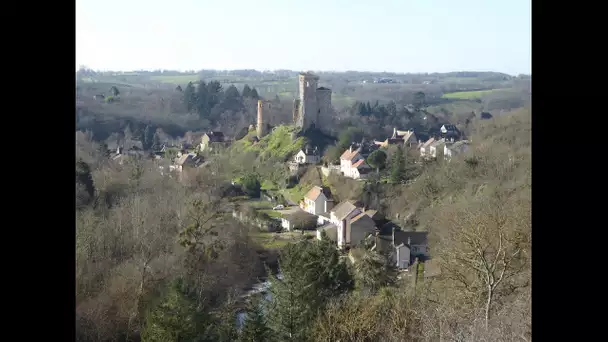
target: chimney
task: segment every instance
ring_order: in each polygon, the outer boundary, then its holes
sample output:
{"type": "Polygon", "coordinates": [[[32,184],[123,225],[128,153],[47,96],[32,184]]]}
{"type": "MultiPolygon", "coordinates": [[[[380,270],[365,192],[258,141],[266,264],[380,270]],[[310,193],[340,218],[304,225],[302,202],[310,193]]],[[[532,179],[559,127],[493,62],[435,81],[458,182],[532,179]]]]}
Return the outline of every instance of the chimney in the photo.
{"type": "Polygon", "coordinates": [[[408,243],[408,246],[411,246],[411,237],[408,237],[408,241],[407,239],[408,243]]]}
{"type": "Polygon", "coordinates": [[[393,137],[394,139],[397,135],[397,129],[395,126],[393,129],[393,137]]]}
{"type": "Polygon", "coordinates": [[[393,227],[392,230],[392,241],[394,247],[395,245],[395,227],[393,227]]]}
{"type": "Polygon", "coordinates": [[[352,153],[352,143],[349,148],[349,152],[352,153]]]}

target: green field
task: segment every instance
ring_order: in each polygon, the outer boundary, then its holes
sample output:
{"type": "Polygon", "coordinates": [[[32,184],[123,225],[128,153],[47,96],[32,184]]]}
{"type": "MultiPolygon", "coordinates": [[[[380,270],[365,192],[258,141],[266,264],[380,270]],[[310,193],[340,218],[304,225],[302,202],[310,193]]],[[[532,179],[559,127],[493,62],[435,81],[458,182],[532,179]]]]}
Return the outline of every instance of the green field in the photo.
{"type": "Polygon", "coordinates": [[[165,76],[161,75],[153,76],[152,75],[150,79],[156,81],[164,83],[179,84],[179,85],[183,84],[187,84],[189,82],[195,82],[200,80],[200,79],[199,75],[195,74],[190,74],[188,75],[179,75],[165,76]]]}
{"type": "Polygon", "coordinates": [[[443,95],[442,98],[455,99],[460,99],[467,100],[478,99],[485,95],[487,95],[498,92],[502,92],[506,90],[504,89],[489,89],[491,90],[469,91],[449,93],[443,95]]]}
{"type": "Polygon", "coordinates": [[[305,231],[303,235],[300,231],[296,232],[294,231],[290,232],[276,233],[260,232],[256,232],[252,231],[250,234],[251,238],[262,246],[267,249],[275,249],[283,247],[289,243],[296,242],[303,238],[312,238],[316,235],[316,231],[305,231]]]}

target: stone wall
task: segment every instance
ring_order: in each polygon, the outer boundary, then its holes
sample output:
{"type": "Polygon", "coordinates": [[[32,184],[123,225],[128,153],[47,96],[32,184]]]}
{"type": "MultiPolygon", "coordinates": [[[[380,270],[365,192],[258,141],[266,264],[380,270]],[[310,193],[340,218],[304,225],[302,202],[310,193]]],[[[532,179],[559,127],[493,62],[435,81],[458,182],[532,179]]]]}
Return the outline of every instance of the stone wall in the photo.
{"type": "Polygon", "coordinates": [[[300,108],[300,115],[302,122],[301,128],[304,130],[308,129],[311,125],[318,122],[318,110],[316,93],[319,77],[311,74],[299,74],[299,86],[300,108]]]}
{"type": "Polygon", "coordinates": [[[323,88],[325,89],[317,89],[316,94],[317,103],[318,109],[318,114],[316,119],[317,127],[323,127],[329,125],[331,121],[333,115],[333,111],[331,101],[332,91],[329,89],[323,88]]]}

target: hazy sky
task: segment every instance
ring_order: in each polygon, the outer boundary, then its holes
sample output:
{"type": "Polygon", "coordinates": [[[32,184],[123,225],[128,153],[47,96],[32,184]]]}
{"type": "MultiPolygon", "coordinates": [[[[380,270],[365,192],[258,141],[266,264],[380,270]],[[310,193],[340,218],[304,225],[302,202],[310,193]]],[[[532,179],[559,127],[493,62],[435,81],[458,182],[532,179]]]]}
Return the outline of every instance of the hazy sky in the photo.
{"type": "Polygon", "coordinates": [[[76,64],[100,70],[169,69],[177,70],[232,69],[352,70],[406,72],[497,71],[513,74],[531,73],[531,0],[229,0],[225,1],[215,0],[76,0],[76,64]]]}

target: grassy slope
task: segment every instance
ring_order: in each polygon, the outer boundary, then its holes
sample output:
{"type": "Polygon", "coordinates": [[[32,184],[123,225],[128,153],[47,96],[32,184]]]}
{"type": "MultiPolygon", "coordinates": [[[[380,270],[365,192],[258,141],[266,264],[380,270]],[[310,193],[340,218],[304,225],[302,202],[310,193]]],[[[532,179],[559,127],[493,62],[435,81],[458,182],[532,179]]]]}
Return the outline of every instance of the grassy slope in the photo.
{"type": "Polygon", "coordinates": [[[289,125],[281,125],[274,128],[272,132],[263,137],[260,141],[254,144],[249,139],[257,134],[255,131],[251,131],[246,137],[238,141],[233,145],[233,149],[243,152],[255,152],[258,156],[258,158],[263,160],[272,159],[286,160],[296,153],[306,145],[306,139],[302,137],[299,137],[292,141],[291,137],[293,133],[297,134],[298,130],[296,127],[289,125]]]}

